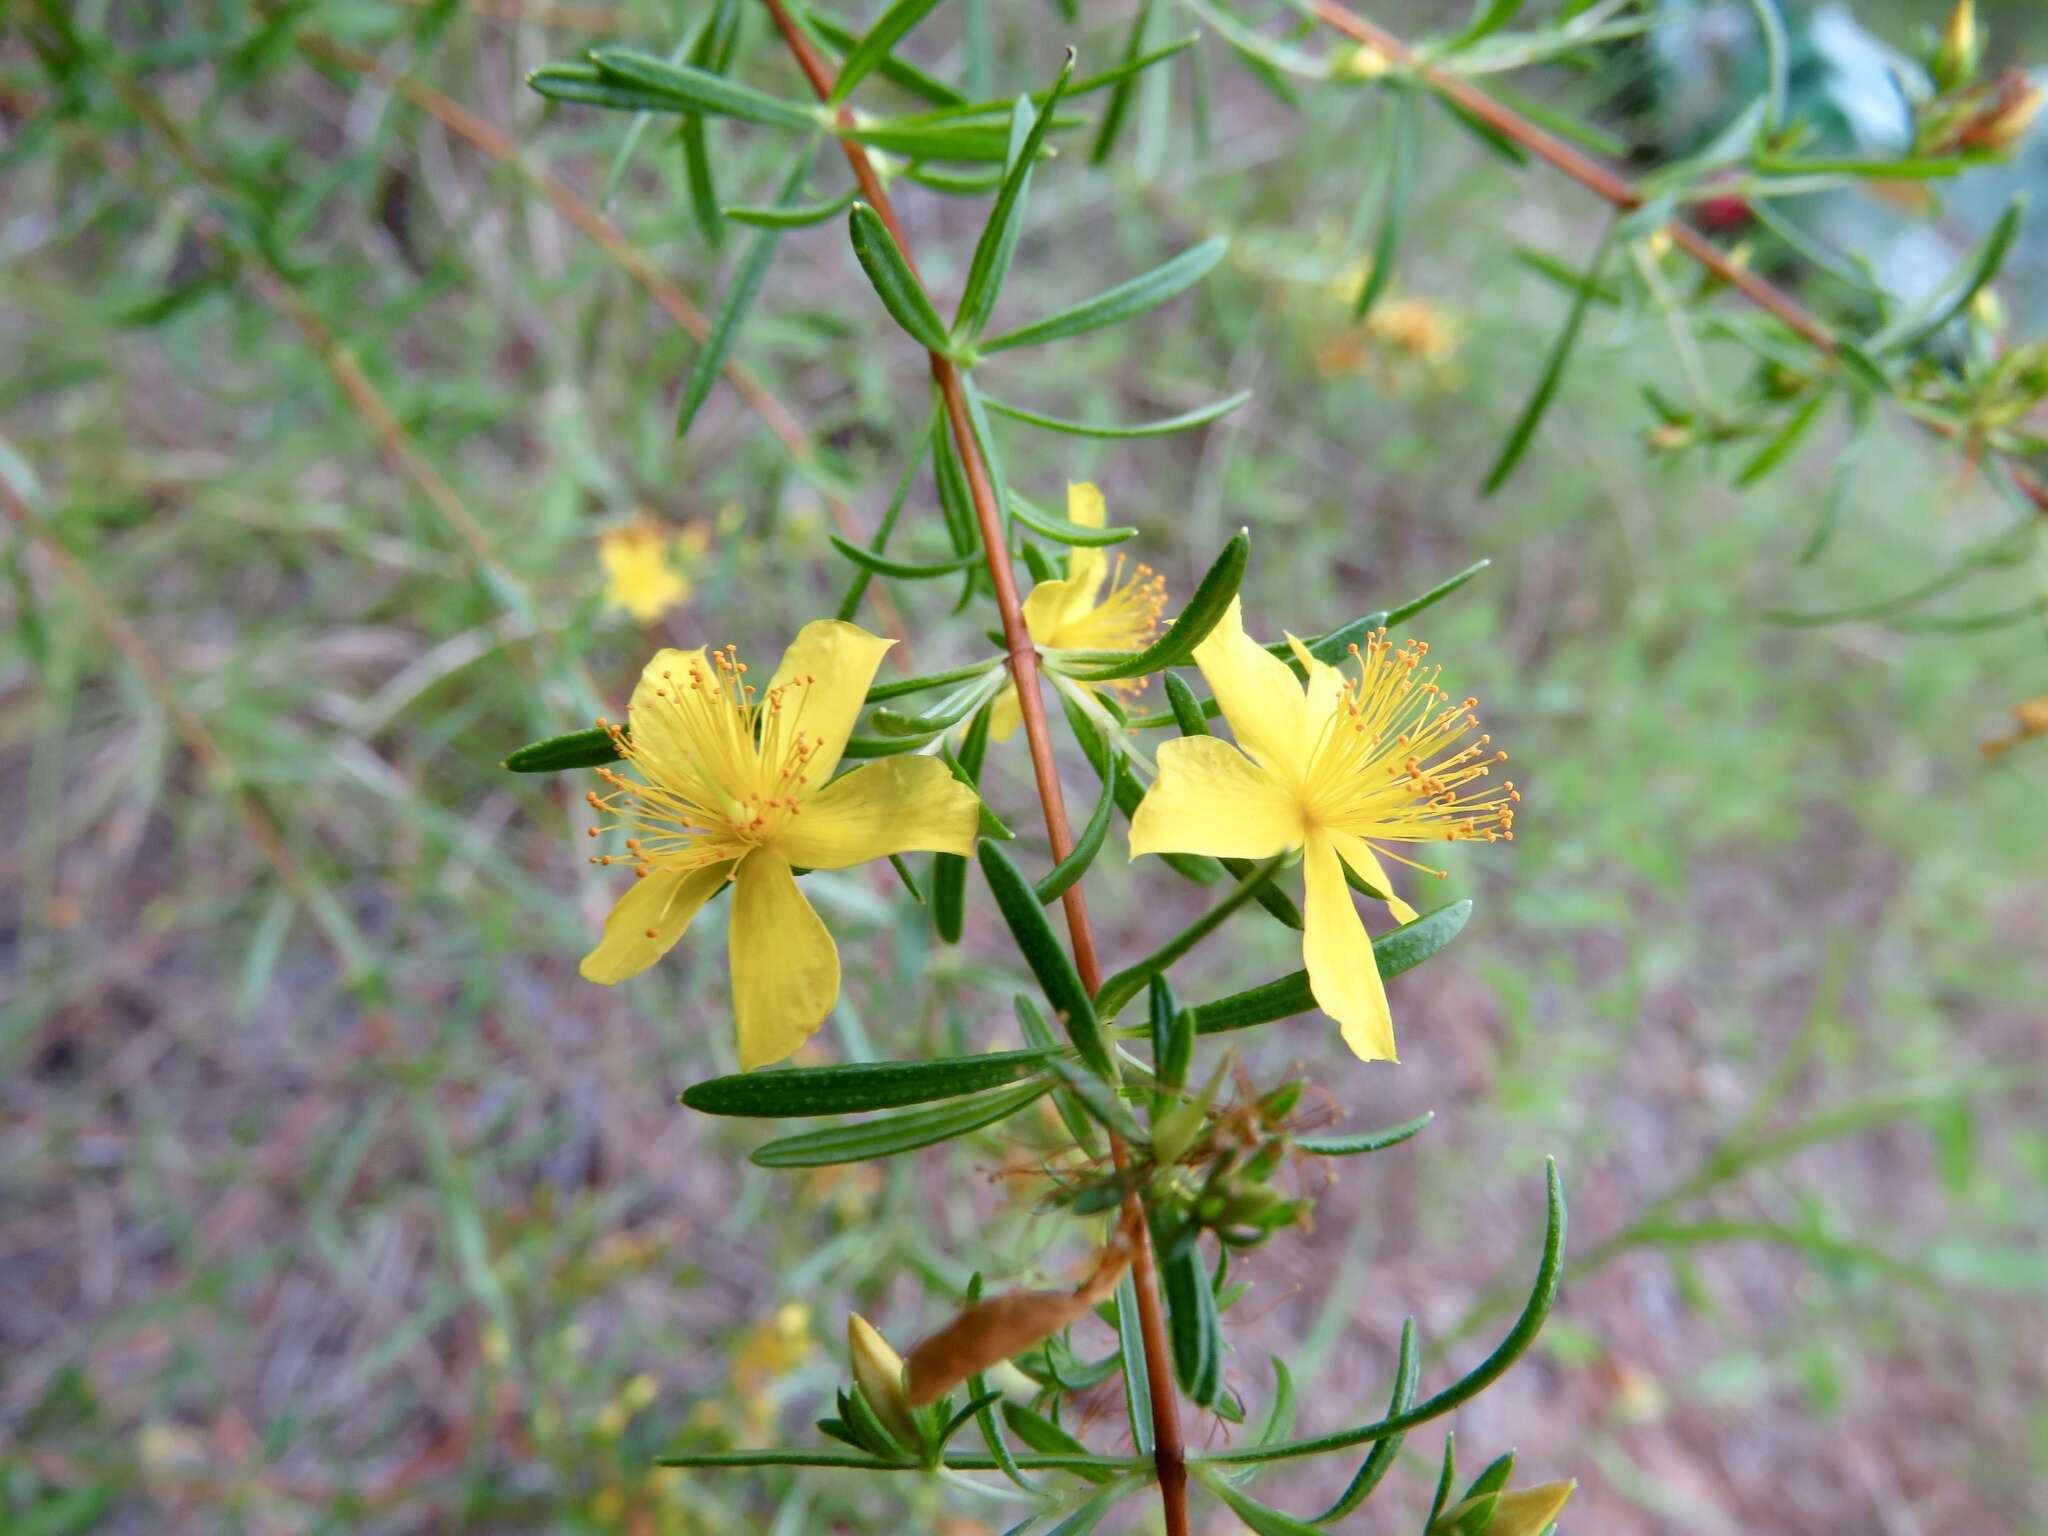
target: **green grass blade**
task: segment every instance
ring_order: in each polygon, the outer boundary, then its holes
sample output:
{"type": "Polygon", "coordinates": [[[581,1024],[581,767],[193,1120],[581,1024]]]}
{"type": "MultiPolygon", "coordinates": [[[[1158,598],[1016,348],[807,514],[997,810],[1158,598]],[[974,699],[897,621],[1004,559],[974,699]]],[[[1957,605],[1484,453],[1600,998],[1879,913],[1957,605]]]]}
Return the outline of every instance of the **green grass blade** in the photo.
{"type": "Polygon", "coordinates": [[[1599,283],[1599,274],[1614,239],[1614,226],[1610,222],[1581,282],[1563,327],[1553,347],[1534,393],[1514,426],[1484,484],[1482,494],[1491,495],[1507,480],[1527,449],[1556,392],[1583,325],[1583,321],[1599,283]]]}

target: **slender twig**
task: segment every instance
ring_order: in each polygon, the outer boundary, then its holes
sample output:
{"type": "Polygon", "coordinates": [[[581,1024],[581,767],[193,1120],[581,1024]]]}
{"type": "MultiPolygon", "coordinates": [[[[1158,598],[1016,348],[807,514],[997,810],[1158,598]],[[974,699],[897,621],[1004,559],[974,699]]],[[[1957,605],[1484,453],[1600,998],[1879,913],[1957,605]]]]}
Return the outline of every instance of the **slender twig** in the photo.
{"type": "MultiPolygon", "coordinates": [[[[1074,846],[1041,690],[1037,654],[1025,624],[1009,558],[1004,523],[969,416],[960,373],[953,361],[933,351],[928,361],[966,477],[986,555],[1052,853],[1056,861],[1065,858],[1074,846]]],[[[1160,1304],[1155,1261],[1138,1194],[1132,1191],[1125,1206],[1139,1235],[1133,1267],[1146,1369],[1155,1422],[1154,1455],[1168,1536],[1189,1536],[1185,1445],[1160,1304]]],[[[1080,880],[1061,894],[1076,968],[1091,996],[1101,987],[1100,964],[1080,880]]],[[[829,100],[834,82],[830,68],[780,0],[763,0],[790,51],[820,101],[829,100]]],[[[839,141],[864,196],[917,272],[909,240],[864,148],[847,137],[839,141]]],[[[1120,1138],[1111,1135],[1112,1154],[1119,1170],[1128,1165],[1128,1153],[1120,1138]]],[[[853,123],[853,112],[842,106],[839,121],[853,123]]]]}
{"type": "MultiPolygon", "coordinates": [[[[1629,212],[1644,206],[1646,198],[1631,180],[1557,137],[1456,74],[1426,62],[1407,42],[1335,0],[1311,0],[1312,11],[1325,25],[1375,51],[1396,68],[1419,79],[1460,109],[1616,207],[1629,212]]],[[[1707,236],[1685,221],[1673,217],[1664,227],[1672,241],[1716,278],[1782,323],[1829,358],[1839,355],[1842,343],[1827,325],[1790,294],[1717,248],[1707,236]]],[[[2007,456],[2004,466],[2014,485],[2038,509],[2048,514],[2048,485],[2007,456]]]]}

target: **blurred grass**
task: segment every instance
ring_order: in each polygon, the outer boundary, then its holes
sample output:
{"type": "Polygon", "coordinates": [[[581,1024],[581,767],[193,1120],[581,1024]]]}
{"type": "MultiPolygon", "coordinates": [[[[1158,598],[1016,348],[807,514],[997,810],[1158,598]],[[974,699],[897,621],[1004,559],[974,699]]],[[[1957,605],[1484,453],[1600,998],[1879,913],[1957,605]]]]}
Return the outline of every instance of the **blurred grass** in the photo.
{"type": "MultiPolygon", "coordinates": [[[[243,13],[70,15],[89,53],[39,68],[19,32],[3,43],[0,473],[128,624],[171,690],[159,699],[47,554],[11,534],[0,734],[8,821],[0,1255],[0,1505],[19,1529],[798,1531],[941,1519],[937,1490],[829,1476],[764,1482],[649,1472],[664,1448],[808,1438],[849,1306],[912,1339],[978,1267],[996,1280],[1059,1278],[1013,1136],[966,1152],[795,1180],[746,1168],[747,1129],[691,1122],[674,1091],[732,1065],[715,908],[686,953],[617,995],[573,976],[610,885],[583,864],[577,784],[508,779],[505,750],[616,704],[650,644],[730,639],[761,654],[837,599],[824,493],[723,386],[680,448],[670,423],[694,347],[544,197],[409,104],[292,45],[314,30],[420,74],[591,194],[624,127],[590,113],[545,117],[518,78],[580,37],[438,9],[351,2],[262,26],[243,13]],[[600,607],[595,535],[642,513],[711,530],[691,606],[649,635],[600,607]],[[308,336],[329,328],[403,431],[402,457],[308,336]],[[308,911],[245,825],[253,795],[315,893],[308,911]],[[195,722],[225,767],[194,760],[195,722]]],[[[2034,1529],[2044,1497],[2041,1057],[2043,760],[1977,756],[2006,704],[2040,691],[2040,629],[1951,637],[1769,627],[1762,609],[1843,605],[1906,588],[1996,526],[1998,510],[1956,461],[1894,430],[1861,461],[1839,535],[1811,567],[1793,564],[1819,511],[1829,450],[1739,499],[1699,467],[1648,459],[1629,381],[1669,373],[1661,334],[1601,317],[1520,475],[1491,503],[1474,490],[1562,315],[1557,293],[1513,264],[1496,228],[1583,256],[1593,225],[1571,194],[1482,162],[1440,123],[1429,136],[1398,296],[1427,301],[1460,342],[1440,366],[1344,330],[1344,239],[1377,117],[1318,104],[1302,125],[1220,68],[1215,153],[1198,163],[1154,108],[1135,177],[1062,161],[1041,178],[1000,327],[1225,230],[1233,256],[1201,290],[1127,331],[989,367],[990,392],[1059,415],[1130,421],[1252,386],[1254,403],[1195,439],[1104,445],[1002,429],[1012,478],[1053,502],[1062,478],[1095,478],[1179,593],[1239,522],[1253,526],[1252,627],[1311,631],[1415,593],[1482,554],[1496,567],[1422,626],[1451,686],[1475,691],[1528,796],[1516,843],[1459,858],[1441,894],[1477,896],[1475,923],[1442,962],[1395,986],[1405,1065],[1348,1069],[1313,1019],[1265,1030],[1247,1049],[1263,1068],[1298,1057],[1368,1124],[1439,1110],[1423,1139],[1334,1186],[1314,1237],[1254,1256],[1228,1380],[1257,1408],[1271,1387],[1258,1349],[1301,1340],[1307,1429],[1333,1426],[1382,1394],[1401,1313],[1443,1342],[1525,1258],[1540,1153],[1563,1156],[1580,1255],[1626,1230],[1730,1136],[1875,1102],[1855,1127],[1701,1195],[1569,1289],[1545,1351],[1457,1422],[1549,1474],[1583,1476],[1589,1530],[2034,1529]]],[[[828,226],[787,239],[739,353],[798,414],[872,527],[924,388],[828,226]]],[[[1005,980],[983,945],[941,949],[887,874],[812,878],[848,963],[847,998],[822,1049],[850,1057],[1012,1041],[1005,980]]],[[[611,214],[702,310],[716,305],[743,241],[711,260],[689,230],[679,157],[651,134],[611,214]]],[[[1107,859],[1089,878],[1107,938],[1132,954],[1199,899],[1159,871],[1107,859]]],[[[933,287],[958,287],[975,210],[917,194],[906,209],[933,287]]],[[[920,663],[974,655],[979,627],[920,591],[902,599],[920,663]]],[[[1040,12],[991,13],[1003,80],[1049,75],[1057,45],[1040,12]]],[[[1287,935],[1253,922],[1224,968],[1176,976],[1186,995],[1293,967],[1287,935]]],[[[763,135],[716,133],[725,201],[762,201],[782,170],[763,135]]],[[[1371,1529],[1407,1528],[1427,1492],[1397,1477],[1371,1529]]],[[[674,23],[636,4],[622,33],[659,49],[674,23]]],[[[1083,59],[1113,57],[1122,27],[1089,19],[1083,59]]],[[[2039,589],[2025,567],[1995,576],[1985,606],[2039,589]]],[[[937,549],[926,481],[904,548],[937,549]]],[[[990,792],[1008,810],[1030,804],[1014,761],[990,792]]]]}

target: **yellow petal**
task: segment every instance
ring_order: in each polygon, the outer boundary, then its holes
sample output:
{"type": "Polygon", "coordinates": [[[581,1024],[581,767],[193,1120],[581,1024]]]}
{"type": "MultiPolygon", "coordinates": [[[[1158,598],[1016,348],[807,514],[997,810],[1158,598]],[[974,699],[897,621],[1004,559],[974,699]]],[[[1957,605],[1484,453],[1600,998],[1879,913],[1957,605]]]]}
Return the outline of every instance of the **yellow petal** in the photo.
{"type": "Polygon", "coordinates": [[[794,1053],[821,1026],[836,1001],[841,976],[836,948],[828,931],[797,886],[788,859],[766,847],[748,856],[738,867],[729,939],[729,953],[740,1065],[744,1071],[777,1062],[794,1053]]]}
{"type": "Polygon", "coordinates": [[[1027,630],[1036,646],[1051,649],[1063,648],[1071,644],[1065,635],[1069,626],[1087,613],[1089,606],[1088,595],[1075,580],[1048,580],[1036,584],[1023,602],[1022,611],[1027,630]]]}
{"type": "Polygon", "coordinates": [[[787,650],[769,686],[770,692],[796,678],[808,679],[797,698],[796,730],[819,744],[805,772],[812,785],[823,785],[836,767],[884,653],[895,643],[840,620],[818,620],[805,625],[787,650]]]}
{"type": "Polygon", "coordinates": [[[658,695],[689,688],[692,671],[712,676],[704,647],[687,650],[664,648],[645,664],[629,704],[628,718],[631,725],[635,760],[654,781],[672,783],[681,777],[695,775],[696,751],[682,727],[683,716],[658,695]]]}
{"type": "Polygon", "coordinates": [[[1005,686],[993,701],[989,735],[997,742],[1008,741],[1020,726],[1022,719],[1021,707],[1014,683],[1005,686]]]}
{"type": "Polygon", "coordinates": [[[1343,675],[1338,669],[1314,657],[1305,644],[1290,632],[1284,636],[1306,675],[1304,718],[1311,740],[1320,740],[1325,726],[1342,701],[1345,688],[1343,675]]]}
{"type": "Polygon", "coordinates": [[[1303,838],[1302,817],[1294,795],[1234,746],[1215,737],[1199,736],[1168,740],[1157,749],[1158,776],[1133,816],[1130,835],[1132,856],[1157,852],[1195,853],[1220,857],[1265,858],[1299,845],[1303,838]]]}
{"type": "Polygon", "coordinates": [[[1359,877],[1384,895],[1389,909],[1398,923],[1404,924],[1417,920],[1417,910],[1398,896],[1375,852],[1362,838],[1353,835],[1332,833],[1332,840],[1342,858],[1359,877]]]}
{"type": "Polygon", "coordinates": [[[979,801],[975,792],[956,778],[946,764],[933,757],[908,755],[884,758],[859,767],[802,802],[799,813],[786,821],[774,839],[774,848],[794,865],[833,870],[908,851],[933,851],[965,855],[971,853],[979,819],[979,801]]]}
{"type": "Polygon", "coordinates": [[[1194,657],[1241,746],[1284,782],[1300,783],[1309,746],[1303,688],[1288,666],[1250,638],[1243,629],[1240,601],[1234,597],[1225,615],[1195,649],[1194,657]]]}
{"type": "Polygon", "coordinates": [[[1320,1009],[1339,1023],[1344,1040],[1360,1060],[1397,1060],[1390,1009],[1369,939],[1343,877],[1336,850],[1326,836],[1310,837],[1305,850],[1306,903],[1303,952],[1312,993],[1320,1009]]]}
{"type": "MultiPolygon", "coordinates": [[[[1100,588],[1109,568],[1109,558],[1101,546],[1073,546],[1068,555],[1068,577],[1077,599],[1075,606],[1076,612],[1084,612],[1095,605],[1100,588]]],[[[1067,520],[1080,525],[1095,528],[1106,527],[1106,504],[1101,492],[1090,482],[1068,484],[1067,520]]]]}
{"type": "Polygon", "coordinates": [[[608,915],[602,940],[580,963],[580,975],[590,981],[609,986],[646,970],[676,943],[704,904],[733,873],[730,864],[694,871],[658,871],[643,878],[636,878],[608,915]]]}

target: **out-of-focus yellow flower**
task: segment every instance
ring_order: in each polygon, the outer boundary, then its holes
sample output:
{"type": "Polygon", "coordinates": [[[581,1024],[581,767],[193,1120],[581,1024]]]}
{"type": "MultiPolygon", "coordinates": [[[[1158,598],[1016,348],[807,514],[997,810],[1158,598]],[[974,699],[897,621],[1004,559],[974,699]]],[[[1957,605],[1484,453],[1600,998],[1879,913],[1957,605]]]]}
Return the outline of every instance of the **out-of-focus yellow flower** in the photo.
{"type": "Polygon", "coordinates": [[[792,1301],[779,1306],[773,1315],[754,1324],[742,1338],[732,1357],[732,1383],[751,1439],[763,1439],[774,1427],[776,1404],[771,1390],[778,1379],[803,1362],[811,1353],[815,1344],[810,1330],[810,1310],[804,1303],[792,1301]]]}
{"type": "Polygon", "coordinates": [[[2048,734],[2048,694],[2016,704],[2011,711],[2016,726],[2010,734],[1981,743],[1980,749],[1986,758],[1994,760],[2011,748],[2024,742],[2048,734]]]}
{"type": "Polygon", "coordinates": [[[628,613],[637,623],[650,624],[689,599],[692,589],[689,579],[672,562],[670,540],[658,526],[644,522],[608,531],[600,537],[599,556],[606,577],[605,602],[628,613]]]}
{"type": "MultiPolygon", "coordinates": [[[[1069,552],[1066,578],[1037,583],[1021,607],[1028,632],[1050,671],[1059,672],[1061,650],[1141,650],[1156,634],[1167,596],[1164,580],[1142,563],[1127,568],[1123,554],[1110,558],[1100,546],[1075,546],[1069,552]]],[[[1087,482],[1068,486],[1067,520],[1093,529],[1106,526],[1106,505],[1098,488],[1087,482]]],[[[997,741],[1009,738],[1022,720],[1014,684],[1006,686],[994,701],[990,730],[997,741]]],[[[1143,678],[1099,684],[1078,683],[1083,688],[1106,686],[1126,693],[1140,690],[1143,678]]]]}
{"type": "Polygon", "coordinates": [[[1361,324],[1345,326],[1318,347],[1313,364],[1324,377],[1364,374],[1390,392],[1419,383],[1432,388],[1448,387],[1455,379],[1451,367],[1460,346],[1459,327],[1447,311],[1429,299],[1408,294],[1378,303],[1361,324]]]}
{"type": "Polygon", "coordinates": [[[882,656],[893,642],[837,620],[806,624],[763,692],[751,684],[735,649],[662,650],[646,665],[629,707],[629,728],[608,723],[617,751],[641,777],[599,768],[605,791],[586,798],[614,827],[628,831],[624,855],[599,855],[594,863],[633,865],[636,881],[611,911],[601,942],[581,963],[583,977],[608,986],[644,971],[676,943],[701,907],[730,880],[735,886],[728,947],[740,1063],[747,1070],[785,1059],[820,1027],[837,998],[840,972],[836,945],[795,881],[793,866],[832,870],[911,850],[970,854],[979,818],[978,798],[936,757],[889,756],[831,780],[882,656]]]}
{"type": "Polygon", "coordinates": [[[1975,0],[1958,0],[1943,29],[1931,66],[1931,72],[1938,90],[1952,90],[1975,75],[1981,54],[1982,42],[1976,19],[1975,0]]]}
{"type": "Polygon", "coordinates": [[[1132,819],[1131,854],[1175,852],[1259,860],[1302,848],[1306,883],[1304,959],[1316,1005],[1340,1024],[1344,1040],[1361,1060],[1397,1059],[1390,1011],[1372,948],[1344,878],[1345,865],[1382,895],[1398,922],[1413,921],[1415,910],[1395,895],[1378,856],[1428,870],[1383,846],[1395,842],[1511,839],[1517,794],[1511,781],[1493,784],[1490,774],[1507,753],[1487,750],[1490,737],[1459,745],[1478,725],[1475,699],[1451,700],[1419,641],[1396,647],[1381,632],[1350,652],[1360,666],[1357,679],[1316,659],[1291,635],[1287,638],[1308,677],[1305,688],[1287,664],[1246,635],[1237,600],[1193,654],[1238,744],[1203,735],[1164,742],[1158,752],[1158,777],[1132,819]]]}

